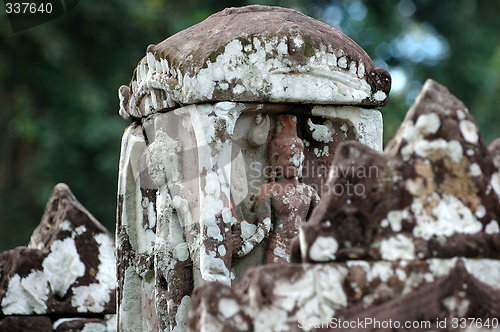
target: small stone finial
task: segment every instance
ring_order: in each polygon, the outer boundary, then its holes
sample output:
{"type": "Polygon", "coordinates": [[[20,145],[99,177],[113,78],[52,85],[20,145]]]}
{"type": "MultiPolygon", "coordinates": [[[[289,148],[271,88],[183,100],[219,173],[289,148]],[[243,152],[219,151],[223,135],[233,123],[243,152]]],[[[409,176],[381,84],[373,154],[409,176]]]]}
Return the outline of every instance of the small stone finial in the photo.
{"type": "Polygon", "coordinates": [[[86,326],[103,329],[117,323],[114,315],[116,311],[116,286],[114,246],[113,237],[77,200],[67,185],[62,183],[55,186],[48,201],[41,221],[33,233],[28,247],[19,247],[0,254],[0,331],[16,327],[20,330],[33,330],[42,331],[63,330],[63,326],[69,327],[82,329],[86,326]],[[51,321],[55,318],[61,318],[54,321],[54,328],[51,321]],[[46,329],[46,320],[50,328],[46,329]]]}

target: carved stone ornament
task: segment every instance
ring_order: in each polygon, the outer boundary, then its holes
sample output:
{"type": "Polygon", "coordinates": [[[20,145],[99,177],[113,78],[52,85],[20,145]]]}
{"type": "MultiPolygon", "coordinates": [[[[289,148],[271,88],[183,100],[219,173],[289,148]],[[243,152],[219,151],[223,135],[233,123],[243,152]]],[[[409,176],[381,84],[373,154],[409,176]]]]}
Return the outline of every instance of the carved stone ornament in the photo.
{"type": "Polygon", "coordinates": [[[341,143],[337,148],[328,183],[329,193],[324,193],[320,203],[306,223],[302,223],[300,231],[291,248],[296,262],[285,265],[267,265],[249,270],[243,280],[232,288],[219,283],[208,284],[195,289],[188,317],[188,331],[420,331],[463,331],[498,330],[500,315],[500,231],[498,220],[500,213],[500,183],[499,140],[487,148],[475,121],[465,106],[442,86],[430,80],[425,84],[398,131],[383,153],[353,141],[341,143]]]}
{"type": "Polygon", "coordinates": [[[366,53],[348,37],[331,27],[291,9],[261,6],[226,9],[148,49],[145,57],[139,62],[130,85],[120,87],[120,115],[133,122],[123,134],[120,162],[117,227],[118,318],[120,331],[163,331],[183,329],[193,289],[212,280],[228,286],[241,279],[247,269],[266,263],[279,264],[289,262],[292,254],[290,243],[323,194],[329,169],[338,145],[345,140],[356,140],[377,150],[382,149],[382,115],[373,108],[385,105],[390,88],[390,75],[383,69],[375,67],[366,53]]]}
{"type": "Polygon", "coordinates": [[[58,184],[54,188],[47,204],[40,225],[34,230],[28,247],[20,247],[0,253],[0,331],[68,331],[85,328],[95,331],[116,331],[116,276],[113,237],[76,199],[66,184],[58,184]]]}

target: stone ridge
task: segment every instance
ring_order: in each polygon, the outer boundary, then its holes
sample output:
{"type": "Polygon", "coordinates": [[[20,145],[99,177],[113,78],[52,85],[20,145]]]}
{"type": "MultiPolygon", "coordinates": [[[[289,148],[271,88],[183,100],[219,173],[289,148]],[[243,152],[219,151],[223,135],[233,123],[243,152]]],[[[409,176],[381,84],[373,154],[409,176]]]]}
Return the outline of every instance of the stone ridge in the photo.
{"type": "Polygon", "coordinates": [[[58,184],[54,188],[47,204],[40,224],[33,233],[28,247],[20,247],[0,253],[0,331],[55,331],[60,332],[82,330],[103,331],[107,332],[116,331],[116,287],[114,245],[113,237],[77,200],[66,184],[58,184]]]}
{"type": "Polygon", "coordinates": [[[291,9],[254,5],[240,8],[230,8],[209,17],[205,20],[168,38],[157,45],[149,45],[147,55],[139,62],[129,86],[120,87],[121,108],[120,113],[126,119],[140,118],[156,112],[172,109],[182,105],[205,102],[228,101],[251,102],[284,102],[317,104],[360,105],[366,107],[376,107],[386,105],[391,83],[389,74],[384,69],[375,67],[372,61],[363,49],[347,36],[330,26],[291,9]]]}
{"type": "Polygon", "coordinates": [[[454,331],[460,330],[453,323],[468,318],[495,324],[500,315],[498,277],[494,275],[500,272],[500,263],[496,260],[462,258],[458,259],[432,259],[427,261],[393,262],[377,262],[355,261],[344,263],[266,265],[251,270],[243,281],[232,288],[217,282],[206,284],[194,290],[186,326],[186,332],[216,331],[223,332],[300,331],[454,331]],[[427,325],[420,329],[403,328],[406,322],[427,325]],[[436,324],[447,320],[446,329],[436,324]]]}
{"type": "Polygon", "coordinates": [[[355,142],[345,142],[339,146],[332,166],[336,176],[330,180],[330,196],[324,197],[307,224],[302,227],[301,242],[302,260],[312,262],[356,259],[396,261],[402,259],[448,258],[458,256],[474,258],[482,257],[498,259],[500,255],[499,200],[500,192],[498,168],[494,164],[475,121],[461,101],[449,93],[447,89],[433,81],[427,80],[417,100],[407,114],[394,139],[389,142],[383,154],[355,142]],[[346,192],[351,186],[351,193],[346,192]]]}

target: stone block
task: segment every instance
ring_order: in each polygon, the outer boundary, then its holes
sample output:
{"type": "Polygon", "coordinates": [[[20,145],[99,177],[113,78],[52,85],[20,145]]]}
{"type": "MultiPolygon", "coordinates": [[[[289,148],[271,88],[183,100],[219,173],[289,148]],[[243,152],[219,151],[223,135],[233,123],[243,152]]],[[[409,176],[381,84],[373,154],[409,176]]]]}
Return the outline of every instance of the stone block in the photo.
{"type": "Polygon", "coordinates": [[[45,316],[8,316],[0,320],[0,332],[25,332],[29,331],[46,332],[52,332],[52,324],[50,318],[45,316]]]}

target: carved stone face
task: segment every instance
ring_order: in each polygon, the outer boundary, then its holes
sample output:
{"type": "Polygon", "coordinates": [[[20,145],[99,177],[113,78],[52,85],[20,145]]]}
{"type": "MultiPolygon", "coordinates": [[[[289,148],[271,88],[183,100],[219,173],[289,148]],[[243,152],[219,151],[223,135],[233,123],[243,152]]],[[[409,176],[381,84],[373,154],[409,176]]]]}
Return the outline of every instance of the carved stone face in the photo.
{"type": "Polygon", "coordinates": [[[271,140],[269,150],[270,160],[274,167],[274,171],[277,178],[283,177],[286,178],[294,178],[302,176],[302,164],[304,160],[304,144],[297,134],[297,117],[293,115],[288,115],[284,114],[277,117],[277,123],[276,132],[271,140]]]}
{"type": "Polygon", "coordinates": [[[276,164],[276,170],[277,176],[281,176],[287,178],[301,177],[301,172],[302,164],[304,157],[304,145],[300,139],[291,139],[291,141],[281,152],[277,157],[276,164]]]}

